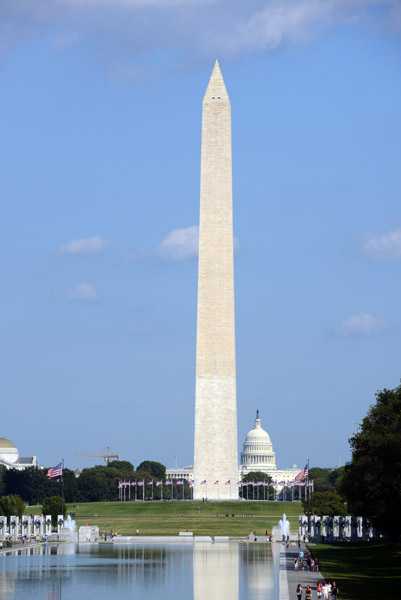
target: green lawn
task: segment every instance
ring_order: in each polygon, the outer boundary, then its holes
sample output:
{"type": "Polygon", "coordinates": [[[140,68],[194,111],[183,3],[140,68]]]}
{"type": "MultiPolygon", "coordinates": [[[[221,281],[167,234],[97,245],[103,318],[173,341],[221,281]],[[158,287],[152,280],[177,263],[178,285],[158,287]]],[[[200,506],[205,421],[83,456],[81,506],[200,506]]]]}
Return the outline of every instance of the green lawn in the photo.
{"type": "Polygon", "coordinates": [[[340,589],[340,600],[378,600],[382,599],[395,600],[401,597],[401,544],[391,543],[379,543],[365,542],[363,543],[346,543],[318,544],[310,548],[312,555],[319,557],[322,575],[329,580],[335,580],[340,589]]]}
{"type": "MultiPolygon", "coordinates": [[[[189,530],[198,535],[219,535],[244,536],[251,531],[256,531],[261,535],[265,535],[266,530],[270,533],[273,526],[278,524],[278,520],[285,511],[294,530],[298,530],[298,515],[302,508],[301,503],[249,502],[214,502],[200,503],[190,501],[186,502],[109,502],[68,504],[68,510],[74,517],[78,526],[88,523],[92,525],[98,525],[101,530],[108,530],[112,529],[123,535],[133,535],[138,528],[141,535],[178,535],[179,531],[189,530]],[[230,516],[233,512],[235,516],[225,517],[226,508],[230,516]],[[253,516],[242,516],[246,514],[253,516]]],[[[41,506],[27,507],[27,513],[41,514],[41,506]]]]}

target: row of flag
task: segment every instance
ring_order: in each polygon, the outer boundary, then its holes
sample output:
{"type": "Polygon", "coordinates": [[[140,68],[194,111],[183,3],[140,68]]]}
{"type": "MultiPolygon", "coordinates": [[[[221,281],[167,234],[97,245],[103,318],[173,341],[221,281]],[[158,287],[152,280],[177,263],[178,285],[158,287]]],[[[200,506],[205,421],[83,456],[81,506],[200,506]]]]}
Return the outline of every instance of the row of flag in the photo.
{"type": "MultiPolygon", "coordinates": [[[[304,468],[297,475],[293,481],[267,482],[263,481],[253,482],[255,481],[244,482],[238,481],[237,485],[242,487],[250,485],[253,486],[292,486],[296,485],[301,486],[312,486],[312,482],[302,482],[302,480],[308,477],[309,471],[309,467],[307,463],[304,468]]],[[[118,487],[121,488],[131,486],[145,486],[145,480],[138,482],[137,481],[131,482],[124,481],[119,483],[118,487]]],[[[184,485],[184,480],[165,480],[164,485],[171,485],[175,482],[178,485],[184,485]]],[[[156,482],[156,486],[163,485],[163,481],[161,480],[156,482]]],[[[187,485],[194,486],[194,480],[190,480],[187,485]]],[[[207,480],[203,480],[200,485],[207,485],[207,480]]],[[[219,480],[215,480],[212,485],[219,485],[219,480]]],[[[224,485],[231,485],[231,480],[227,480],[224,485]]],[[[147,483],[146,485],[151,486],[153,485],[153,480],[147,483]]]]}

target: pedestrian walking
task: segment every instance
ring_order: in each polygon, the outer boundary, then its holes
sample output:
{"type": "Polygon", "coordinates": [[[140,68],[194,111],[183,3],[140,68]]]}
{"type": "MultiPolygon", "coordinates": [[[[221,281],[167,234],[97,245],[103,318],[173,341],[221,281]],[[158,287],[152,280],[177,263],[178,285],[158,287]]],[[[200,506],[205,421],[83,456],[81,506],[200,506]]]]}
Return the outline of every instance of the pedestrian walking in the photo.
{"type": "Polygon", "coordinates": [[[329,587],[327,583],[325,582],[322,587],[322,592],[323,600],[328,600],[329,596],[329,587]]]}
{"type": "Polygon", "coordinates": [[[322,584],[319,580],[316,587],[317,594],[317,598],[319,599],[322,598],[322,584]]]}
{"type": "Polygon", "coordinates": [[[309,584],[306,586],[305,593],[305,600],[312,600],[312,590],[309,584]]]}
{"type": "Polygon", "coordinates": [[[297,586],[296,590],[297,600],[302,600],[302,594],[303,590],[301,585],[300,582],[297,586]]]}
{"type": "Polygon", "coordinates": [[[337,597],[339,593],[339,589],[334,580],[331,587],[331,594],[332,600],[337,600],[337,597]]]}

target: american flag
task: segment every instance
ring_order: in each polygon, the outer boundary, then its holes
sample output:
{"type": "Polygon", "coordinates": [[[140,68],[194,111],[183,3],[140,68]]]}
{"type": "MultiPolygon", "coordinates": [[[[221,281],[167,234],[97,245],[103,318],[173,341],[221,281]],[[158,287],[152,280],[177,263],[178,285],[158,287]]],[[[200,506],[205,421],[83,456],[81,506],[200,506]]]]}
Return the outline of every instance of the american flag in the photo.
{"type": "Polygon", "coordinates": [[[179,480],[177,482],[176,480],[176,485],[183,485],[183,481],[179,480]]]}
{"type": "Polygon", "coordinates": [[[131,482],[131,486],[136,486],[136,480],[135,482],[131,482]]]}
{"type": "Polygon", "coordinates": [[[297,484],[303,479],[307,477],[308,475],[308,464],[306,464],[304,468],[301,471],[295,478],[294,483],[297,484]]]}
{"type": "Polygon", "coordinates": [[[59,463],[57,466],[53,467],[48,470],[47,475],[49,479],[52,478],[61,477],[62,475],[62,463],[59,463]]]}
{"type": "Polygon", "coordinates": [[[203,480],[200,485],[205,485],[207,482],[207,480],[203,480]]]}
{"type": "Polygon", "coordinates": [[[158,486],[162,485],[162,481],[161,480],[156,482],[156,486],[158,486]]]}
{"type": "Polygon", "coordinates": [[[141,481],[136,484],[139,486],[144,486],[144,481],[141,481]]]}
{"type": "Polygon", "coordinates": [[[229,480],[225,482],[225,485],[230,485],[231,483],[231,481],[229,480]]]}
{"type": "Polygon", "coordinates": [[[152,481],[150,481],[146,484],[149,486],[153,486],[153,479],[152,481]]]}
{"type": "Polygon", "coordinates": [[[166,480],[166,485],[171,485],[172,483],[172,481],[170,480],[166,480]]]}

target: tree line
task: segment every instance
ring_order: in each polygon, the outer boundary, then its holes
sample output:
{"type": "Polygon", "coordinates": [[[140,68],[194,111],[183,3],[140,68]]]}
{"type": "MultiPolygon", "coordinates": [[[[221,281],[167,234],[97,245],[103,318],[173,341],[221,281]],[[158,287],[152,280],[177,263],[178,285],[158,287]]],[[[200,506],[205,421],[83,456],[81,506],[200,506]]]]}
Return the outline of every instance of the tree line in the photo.
{"type": "MultiPolygon", "coordinates": [[[[84,468],[78,478],[73,471],[64,467],[63,474],[64,498],[67,503],[110,501],[119,500],[119,492],[118,485],[121,480],[145,481],[145,492],[147,496],[151,493],[147,483],[151,481],[165,480],[166,467],[160,463],[153,461],[144,461],[135,470],[133,465],[128,461],[112,461],[106,466],[97,465],[91,468],[84,468]]],[[[3,465],[0,469],[0,496],[18,495],[28,505],[42,504],[46,498],[61,495],[61,480],[49,479],[47,475],[47,469],[42,469],[38,467],[31,467],[23,470],[7,469],[3,465]]],[[[153,497],[158,500],[161,495],[160,487],[153,485],[153,497]]],[[[180,497],[180,490],[174,489],[175,497],[180,497]]]]}

